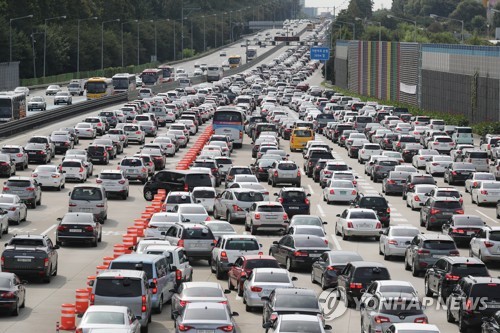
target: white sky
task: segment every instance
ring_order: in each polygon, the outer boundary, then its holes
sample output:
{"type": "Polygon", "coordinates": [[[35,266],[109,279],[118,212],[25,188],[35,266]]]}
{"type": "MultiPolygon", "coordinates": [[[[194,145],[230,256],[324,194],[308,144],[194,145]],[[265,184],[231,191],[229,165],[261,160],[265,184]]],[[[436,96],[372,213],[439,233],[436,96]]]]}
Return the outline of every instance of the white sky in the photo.
{"type": "MultiPolygon", "coordinates": [[[[306,7],[330,7],[335,6],[337,10],[346,8],[349,4],[349,0],[306,0],[306,7]]],[[[374,11],[383,8],[390,9],[392,4],[392,0],[373,0],[374,4],[373,9],[374,11]]],[[[326,11],[320,9],[319,12],[326,11]]]]}

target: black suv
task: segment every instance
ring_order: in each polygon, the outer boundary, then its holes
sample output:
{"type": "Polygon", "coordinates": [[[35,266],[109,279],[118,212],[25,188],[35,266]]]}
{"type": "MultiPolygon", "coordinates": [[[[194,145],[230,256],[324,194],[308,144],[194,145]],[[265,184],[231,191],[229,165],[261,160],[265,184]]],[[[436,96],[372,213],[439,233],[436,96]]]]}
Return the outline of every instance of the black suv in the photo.
{"type": "Polygon", "coordinates": [[[368,195],[358,194],[357,198],[351,204],[357,208],[371,209],[376,212],[377,215],[384,228],[388,227],[390,223],[390,213],[391,211],[386,198],[380,195],[368,195]]]}
{"type": "Polygon", "coordinates": [[[457,162],[453,162],[450,167],[445,169],[444,177],[443,178],[444,182],[450,185],[455,184],[459,182],[465,182],[476,170],[475,165],[471,163],[457,162]]]}
{"type": "Polygon", "coordinates": [[[445,198],[428,198],[422,207],[420,211],[420,226],[425,226],[428,231],[432,228],[442,228],[444,224],[449,224],[453,215],[456,214],[464,214],[464,211],[459,201],[455,199],[445,198]]]}
{"type": "Polygon", "coordinates": [[[425,295],[428,297],[434,296],[435,293],[445,301],[451,293],[453,289],[458,282],[460,278],[471,275],[472,276],[490,276],[490,275],[486,266],[481,260],[471,257],[465,257],[445,256],[440,259],[430,268],[425,273],[424,283],[425,295]]]}
{"type": "Polygon", "coordinates": [[[89,159],[92,163],[96,163],[97,162],[105,165],[109,164],[110,157],[107,149],[106,146],[102,145],[90,145],[87,149],[87,155],[89,159]]]}
{"type": "Polygon", "coordinates": [[[500,278],[478,277],[469,276],[461,279],[452,291],[447,302],[447,321],[452,323],[458,320],[459,332],[466,332],[471,328],[479,329],[483,321],[483,317],[492,317],[500,307],[500,278]]]}
{"type": "Polygon", "coordinates": [[[333,160],[334,158],[331,152],[324,150],[320,150],[316,151],[312,151],[311,153],[305,161],[304,164],[304,171],[307,175],[308,177],[312,177],[314,168],[315,167],[317,162],[321,159],[328,159],[333,160]]]}
{"type": "Polygon", "coordinates": [[[391,280],[391,279],[388,269],[381,263],[365,261],[354,261],[347,264],[346,266],[338,277],[338,289],[341,296],[343,296],[347,307],[351,307],[355,305],[354,299],[359,299],[372,282],[376,280],[391,280]]]}
{"type": "Polygon", "coordinates": [[[413,174],[409,175],[406,181],[406,186],[402,194],[403,200],[406,200],[408,190],[413,189],[415,185],[424,184],[432,185],[436,185],[437,181],[431,175],[419,174],[413,174]]]}
{"type": "Polygon", "coordinates": [[[144,186],[143,191],[144,198],[148,201],[153,200],[155,194],[157,194],[159,189],[164,189],[167,194],[171,191],[185,191],[185,183],[186,171],[171,171],[163,170],[158,172],[148,180],[144,186]]]}
{"type": "Polygon", "coordinates": [[[303,188],[285,187],[280,190],[279,194],[278,192],[273,194],[278,198],[275,200],[280,202],[288,216],[291,217],[294,215],[301,214],[310,215],[310,200],[307,198],[312,195],[309,193],[306,194],[303,188]]]}

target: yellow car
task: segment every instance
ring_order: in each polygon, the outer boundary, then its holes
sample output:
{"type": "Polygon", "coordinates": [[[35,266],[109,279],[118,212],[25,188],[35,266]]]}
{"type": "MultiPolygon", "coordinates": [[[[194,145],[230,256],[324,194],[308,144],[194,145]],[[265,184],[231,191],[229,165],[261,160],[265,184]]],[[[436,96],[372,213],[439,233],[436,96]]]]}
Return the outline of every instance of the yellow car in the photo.
{"type": "Polygon", "coordinates": [[[310,128],[304,127],[299,127],[294,129],[293,130],[290,139],[290,149],[293,153],[295,151],[304,149],[308,141],[313,140],[314,140],[314,132],[310,128]]]}

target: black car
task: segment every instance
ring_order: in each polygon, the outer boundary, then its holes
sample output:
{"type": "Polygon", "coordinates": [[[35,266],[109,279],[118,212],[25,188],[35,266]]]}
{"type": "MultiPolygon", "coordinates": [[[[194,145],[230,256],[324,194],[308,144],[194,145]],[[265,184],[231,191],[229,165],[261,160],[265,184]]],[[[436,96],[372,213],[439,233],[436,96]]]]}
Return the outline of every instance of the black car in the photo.
{"type": "Polygon", "coordinates": [[[423,147],[422,145],[415,145],[417,144],[409,146],[408,144],[402,151],[402,156],[405,163],[412,163],[413,156],[417,155],[419,150],[424,148],[423,147]]]}
{"type": "Polygon", "coordinates": [[[389,206],[386,198],[380,195],[367,195],[359,194],[353,202],[353,207],[360,208],[371,209],[375,211],[381,223],[384,228],[388,227],[390,223],[390,214],[391,210],[389,206]]]}
{"type": "Polygon", "coordinates": [[[87,155],[89,159],[92,163],[100,163],[105,165],[109,164],[110,157],[107,149],[106,146],[102,145],[90,145],[87,149],[87,155]]]}
{"type": "Polygon", "coordinates": [[[468,276],[490,276],[490,275],[486,266],[481,260],[471,257],[465,257],[445,256],[437,261],[434,265],[428,269],[425,274],[424,283],[425,295],[428,297],[434,296],[435,293],[444,300],[446,300],[458,282],[460,278],[468,276]]]}
{"type": "Polygon", "coordinates": [[[148,180],[144,186],[143,191],[144,198],[148,201],[153,200],[155,194],[157,194],[159,189],[165,190],[167,194],[171,191],[187,191],[185,184],[186,172],[181,170],[171,171],[163,170],[158,172],[148,180]]]}
{"type": "Polygon", "coordinates": [[[464,183],[470,176],[470,175],[476,171],[475,165],[471,163],[457,162],[453,162],[450,167],[445,169],[444,178],[444,182],[452,185],[458,183],[464,183]]]}
{"type": "Polygon", "coordinates": [[[318,282],[323,290],[333,287],[337,287],[338,277],[344,268],[349,262],[356,261],[363,261],[363,259],[357,252],[349,251],[329,251],[322,254],[320,258],[312,264],[311,279],[312,283],[318,282]]]}
{"type": "Polygon", "coordinates": [[[269,159],[260,159],[254,167],[253,171],[255,175],[259,181],[267,181],[269,177],[269,175],[268,170],[272,168],[275,162],[275,160],[269,159]]]}
{"type": "Polygon", "coordinates": [[[41,143],[28,143],[24,148],[26,152],[28,155],[28,163],[36,163],[45,164],[49,163],[51,159],[51,155],[50,150],[48,150],[45,144],[41,143]]]}
{"type": "Polygon", "coordinates": [[[300,288],[277,288],[272,291],[268,297],[261,297],[264,301],[263,308],[263,316],[262,320],[263,324],[273,322],[279,315],[292,313],[297,314],[316,315],[322,315],[322,310],[319,303],[318,298],[313,290],[300,288]]]}
{"type": "Polygon", "coordinates": [[[481,231],[484,226],[485,226],[485,222],[479,217],[474,215],[453,215],[451,219],[450,223],[443,225],[442,229],[443,233],[447,234],[452,237],[457,245],[463,244],[468,246],[473,237],[476,237],[476,234],[481,231]]]}
{"type": "Polygon", "coordinates": [[[385,150],[392,150],[392,143],[398,136],[398,134],[392,133],[386,133],[383,137],[380,143],[380,146],[385,150]]]}
{"type": "Polygon", "coordinates": [[[432,185],[436,185],[437,183],[433,176],[424,174],[417,174],[413,173],[408,176],[406,182],[406,186],[404,189],[402,196],[403,200],[406,200],[408,190],[413,189],[415,185],[424,184],[432,185]]]}
{"type": "Polygon", "coordinates": [[[351,124],[337,124],[333,132],[332,142],[337,143],[344,130],[353,130],[353,125],[351,124]]]}
{"type": "Polygon", "coordinates": [[[273,195],[277,197],[276,201],[279,201],[282,205],[285,211],[289,217],[297,214],[301,214],[310,215],[310,200],[307,198],[311,196],[310,192],[306,194],[303,188],[293,187],[284,187],[278,192],[273,195]]]}
{"type": "Polygon", "coordinates": [[[483,319],[483,323],[481,327],[482,331],[482,333],[500,333],[500,310],[490,317],[484,317],[483,319]]]}
{"type": "Polygon", "coordinates": [[[458,324],[460,332],[466,332],[470,328],[479,329],[483,321],[483,317],[490,317],[494,315],[500,307],[500,279],[489,277],[477,277],[469,276],[460,279],[448,298],[447,304],[447,321],[451,323],[458,321],[458,324]]]}
{"type": "Polygon", "coordinates": [[[330,249],[323,239],[319,237],[310,235],[285,235],[278,241],[274,241],[269,250],[269,254],[275,257],[280,264],[285,265],[288,270],[291,271],[298,267],[310,268],[315,260],[316,261],[324,252],[331,250],[330,249]]]}
{"type": "Polygon", "coordinates": [[[320,172],[325,168],[326,164],[329,160],[327,159],[320,159],[316,164],[316,165],[313,170],[312,174],[312,178],[314,182],[319,182],[320,178],[320,172]]]}
{"type": "Polygon", "coordinates": [[[102,238],[102,227],[100,223],[94,219],[93,213],[66,213],[63,218],[58,219],[59,223],[56,230],[56,245],[63,246],[63,242],[68,243],[88,243],[93,247],[97,247],[102,238]]]}
{"type": "Polygon", "coordinates": [[[458,214],[464,214],[464,211],[459,201],[455,199],[441,198],[428,198],[422,207],[420,211],[420,226],[425,226],[427,230],[431,230],[433,228],[442,228],[444,224],[449,224],[451,220],[453,215],[458,214]]]}
{"type": "Polygon", "coordinates": [[[376,262],[362,261],[353,261],[346,265],[338,277],[338,291],[345,301],[347,307],[352,307],[355,303],[355,299],[359,299],[372,282],[376,280],[390,280],[391,278],[388,269],[382,264],[376,262]]]}
{"type": "Polygon", "coordinates": [[[313,171],[316,164],[320,159],[328,159],[333,160],[334,158],[331,152],[330,152],[326,150],[319,150],[315,151],[312,151],[311,153],[305,161],[304,164],[304,171],[307,175],[308,177],[312,177],[313,171]]]}

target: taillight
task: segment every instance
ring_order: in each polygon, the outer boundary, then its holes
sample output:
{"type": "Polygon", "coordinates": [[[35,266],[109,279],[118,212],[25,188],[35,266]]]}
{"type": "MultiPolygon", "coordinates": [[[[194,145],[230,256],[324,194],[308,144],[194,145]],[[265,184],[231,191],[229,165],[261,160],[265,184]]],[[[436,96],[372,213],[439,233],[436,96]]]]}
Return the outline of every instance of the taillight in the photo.
{"type": "Polygon", "coordinates": [[[448,272],[445,276],[445,279],[451,281],[458,281],[460,278],[460,276],[453,275],[449,273],[448,272]]]}
{"type": "Polygon", "coordinates": [[[310,255],[306,252],[296,251],[292,254],[296,257],[305,257],[310,255]]]}
{"type": "Polygon", "coordinates": [[[180,247],[184,247],[184,241],[185,240],[181,239],[179,241],[178,239],[177,246],[180,247]]]}
{"type": "Polygon", "coordinates": [[[398,242],[395,240],[390,240],[389,239],[388,244],[394,245],[398,245],[398,242]]]}
{"type": "Polygon", "coordinates": [[[179,304],[181,307],[185,307],[189,302],[184,300],[180,300],[179,303],[179,304]]]}
{"type": "Polygon", "coordinates": [[[353,229],[354,227],[352,222],[350,221],[348,221],[347,224],[347,228],[353,229]]]}
{"type": "Polygon", "coordinates": [[[49,263],[49,259],[48,258],[44,258],[44,267],[48,267],[49,263]]]}
{"type": "Polygon", "coordinates": [[[38,177],[38,174],[34,173],[32,175],[33,179],[34,178],[38,177]]]}
{"type": "Polygon", "coordinates": [[[98,184],[102,183],[102,180],[98,179],[96,179],[96,183],[98,184]]]}
{"type": "Polygon", "coordinates": [[[494,246],[494,245],[493,243],[488,241],[484,241],[484,244],[486,248],[490,248],[494,246]]]}
{"type": "Polygon", "coordinates": [[[390,320],[388,317],[380,316],[375,316],[374,321],[379,324],[383,323],[387,323],[391,321],[390,320]]]}
{"type": "Polygon", "coordinates": [[[350,289],[361,289],[363,287],[362,283],[350,283],[350,289]]]}
{"type": "Polygon", "coordinates": [[[31,187],[27,187],[29,188],[26,188],[26,190],[31,192],[35,191],[35,188],[31,187]]]}
{"type": "Polygon", "coordinates": [[[57,227],[57,230],[60,231],[64,231],[68,228],[65,226],[61,225],[57,227]]]}
{"type": "Polygon", "coordinates": [[[483,195],[488,195],[488,191],[486,190],[482,190],[479,192],[483,195]]]}
{"type": "Polygon", "coordinates": [[[261,292],[262,290],[262,288],[261,287],[253,286],[250,288],[252,292],[261,292]]]}
{"type": "Polygon", "coordinates": [[[179,324],[178,327],[179,331],[183,331],[181,332],[187,331],[192,329],[193,327],[187,325],[181,324],[179,324]]]}
{"type": "Polygon", "coordinates": [[[472,305],[472,300],[469,298],[466,302],[465,307],[465,311],[469,313],[473,312],[472,311],[473,303],[472,305]]]}
{"type": "Polygon", "coordinates": [[[430,251],[428,250],[420,249],[416,252],[420,255],[425,255],[430,254],[430,251]]]}
{"type": "Polygon", "coordinates": [[[141,312],[146,312],[147,310],[147,304],[146,302],[147,300],[145,295],[144,295],[141,297],[142,301],[141,312]]]}
{"type": "Polygon", "coordinates": [[[219,330],[221,330],[225,332],[233,332],[234,327],[232,326],[234,325],[225,325],[227,326],[223,326],[216,328],[219,330]]]}
{"type": "Polygon", "coordinates": [[[85,231],[92,232],[94,231],[94,227],[90,226],[86,226],[84,229],[85,231]]]}
{"type": "Polygon", "coordinates": [[[415,195],[414,197],[414,201],[419,202],[421,201],[418,195],[415,195]]]}
{"type": "Polygon", "coordinates": [[[287,213],[284,213],[283,216],[283,220],[288,220],[288,216],[287,213]]]}
{"type": "Polygon", "coordinates": [[[381,229],[382,227],[381,223],[379,222],[377,222],[376,227],[376,229],[381,229]]]}
{"type": "Polygon", "coordinates": [[[335,194],[335,193],[334,189],[330,189],[330,194],[335,194]]]}
{"type": "Polygon", "coordinates": [[[430,210],[430,214],[433,215],[440,213],[441,211],[438,209],[433,208],[433,209],[430,210]]]}
{"type": "Polygon", "coordinates": [[[255,218],[257,220],[261,219],[260,218],[260,213],[255,213],[254,219],[255,218]]]}
{"type": "Polygon", "coordinates": [[[95,294],[91,293],[90,296],[90,305],[94,305],[95,299],[95,294]]]}
{"type": "Polygon", "coordinates": [[[143,133],[140,131],[137,131],[134,133],[139,135],[143,133]]]}
{"type": "Polygon", "coordinates": [[[182,279],[182,271],[178,269],[177,271],[176,269],[176,281],[181,281],[182,279]]]}
{"type": "Polygon", "coordinates": [[[80,167],[79,171],[80,173],[84,172],[84,168],[82,167],[80,167]]]}
{"type": "Polygon", "coordinates": [[[414,323],[425,324],[427,324],[427,318],[425,317],[418,317],[420,318],[416,318],[414,321],[414,323]]]}
{"type": "Polygon", "coordinates": [[[304,201],[305,204],[307,205],[311,204],[310,203],[309,199],[305,198],[304,201]]]}
{"type": "Polygon", "coordinates": [[[459,209],[454,212],[457,214],[464,214],[464,210],[463,209],[459,209]]]}
{"type": "Polygon", "coordinates": [[[117,183],[121,184],[125,184],[126,182],[126,181],[122,179],[123,180],[121,180],[117,183]]]}
{"type": "Polygon", "coordinates": [[[157,284],[157,279],[155,278],[154,277],[153,282],[155,285],[156,286],[152,289],[152,293],[154,294],[157,294],[158,290],[157,286],[156,288],[157,284]]]}

